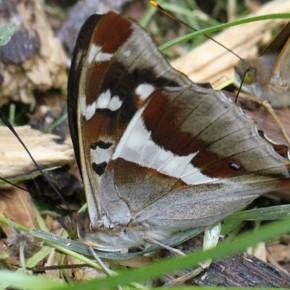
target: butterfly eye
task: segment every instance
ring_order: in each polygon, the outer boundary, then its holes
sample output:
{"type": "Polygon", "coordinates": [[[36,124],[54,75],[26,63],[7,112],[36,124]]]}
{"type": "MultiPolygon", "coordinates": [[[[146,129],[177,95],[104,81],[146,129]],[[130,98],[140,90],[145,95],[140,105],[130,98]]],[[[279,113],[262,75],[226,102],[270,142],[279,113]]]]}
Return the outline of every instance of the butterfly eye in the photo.
{"type": "Polygon", "coordinates": [[[244,76],[243,80],[245,84],[249,85],[253,84],[253,83],[255,80],[256,74],[256,70],[253,68],[249,68],[249,70],[248,68],[244,74],[244,76]]]}

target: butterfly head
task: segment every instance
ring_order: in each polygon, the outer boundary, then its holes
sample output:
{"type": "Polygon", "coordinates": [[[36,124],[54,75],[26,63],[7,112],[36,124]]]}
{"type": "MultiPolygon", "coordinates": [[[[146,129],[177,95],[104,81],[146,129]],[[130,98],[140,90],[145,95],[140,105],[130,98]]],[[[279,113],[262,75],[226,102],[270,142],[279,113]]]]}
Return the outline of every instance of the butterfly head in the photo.
{"type": "Polygon", "coordinates": [[[240,60],[235,68],[235,73],[238,81],[241,82],[246,85],[252,85],[256,80],[257,74],[257,70],[254,63],[251,62],[253,61],[247,60],[240,60]]]}

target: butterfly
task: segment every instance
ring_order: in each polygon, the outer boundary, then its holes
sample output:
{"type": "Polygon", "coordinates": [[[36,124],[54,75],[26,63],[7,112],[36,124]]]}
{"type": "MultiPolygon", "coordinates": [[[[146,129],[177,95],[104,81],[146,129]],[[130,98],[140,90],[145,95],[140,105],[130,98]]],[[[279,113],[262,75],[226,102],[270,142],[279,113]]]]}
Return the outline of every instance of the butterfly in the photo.
{"type": "Polygon", "coordinates": [[[209,85],[195,84],[188,77],[172,68],[159,51],[148,33],[133,21],[114,12],[109,12],[103,15],[93,15],[84,23],[77,40],[68,81],[68,115],[71,134],[77,161],[82,175],[88,208],[88,217],[76,226],[77,237],[94,242],[94,247],[102,251],[125,251],[132,248],[142,248],[146,243],[144,237],[163,242],[178,233],[190,229],[212,225],[223,218],[244,207],[254,199],[263,194],[289,185],[289,160],[279,155],[275,150],[273,144],[260,134],[253,120],[249,117],[221,91],[215,91],[209,85]]]}
{"type": "Polygon", "coordinates": [[[285,107],[290,105],[290,80],[289,82],[290,74],[290,21],[274,39],[267,49],[263,52],[261,56],[245,60],[241,60],[235,68],[236,75],[239,81],[245,76],[243,82],[246,87],[250,89],[251,93],[259,99],[269,101],[273,107],[285,107]]]}

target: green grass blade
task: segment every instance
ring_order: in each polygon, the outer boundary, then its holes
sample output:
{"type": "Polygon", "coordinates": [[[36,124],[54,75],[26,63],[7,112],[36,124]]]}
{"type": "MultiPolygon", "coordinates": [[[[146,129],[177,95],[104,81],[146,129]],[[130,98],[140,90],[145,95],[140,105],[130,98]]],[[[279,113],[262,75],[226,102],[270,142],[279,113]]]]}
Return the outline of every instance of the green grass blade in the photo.
{"type": "Polygon", "coordinates": [[[61,288],[64,290],[68,289],[75,290],[79,290],[84,289],[88,290],[92,289],[108,289],[116,287],[119,285],[127,285],[132,282],[139,282],[154,279],[168,273],[195,266],[199,263],[211,258],[216,259],[231,255],[243,251],[248,247],[260,241],[265,241],[276,237],[286,233],[290,232],[290,220],[288,219],[267,225],[256,231],[244,234],[231,241],[226,241],[220,244],[215,248],[203,252],[201,251],[191,253],[184,257],[176,257],[169,259],[165,259],[151,264],[142,268],[138,269],[123,271],[117,276],[109,277],[82,283],[73,286],[61,288]]]}
{"type": "Polygon", "coordinates": [[[35,276],[29,275],[22,273],[18,273],[5,270],[0,270],[0,286],[2,289],[7,288],[22,289],[39,290],[39,289],[43,290],[56,289],[60,288],[63,284],[59,282],[46,278],[42,276],[35,276]]]}
{"type": "Polygon", "coordinates": [[[247,210],[235,213],[225,219],[227,220],[242,221],[247,221],[245,220],[252,221],[263,221],[269,220],[267,221],[274,220],[285,219],[290,217],[290,205],[280,205],[278,206],[274,206],[262,208],[247,210]]]}
{"type": "Polygon", "coordinates": [[[197,31],[195,31],[186,35],[181,36],[174,39],[159,46],[159,49],[162,51],[171,47],[175,45],[192,39],[196,37],[201,36],[209,35],[214,32],[220,31],[233,26],[247,23],[252,22],[267,20],[274,19],[290,19],[290,13],[277,13],[275,14],[270,14],[253,17],[242,19],[237,20],[223,24],[221,24],[204,29],[197,31]]]}

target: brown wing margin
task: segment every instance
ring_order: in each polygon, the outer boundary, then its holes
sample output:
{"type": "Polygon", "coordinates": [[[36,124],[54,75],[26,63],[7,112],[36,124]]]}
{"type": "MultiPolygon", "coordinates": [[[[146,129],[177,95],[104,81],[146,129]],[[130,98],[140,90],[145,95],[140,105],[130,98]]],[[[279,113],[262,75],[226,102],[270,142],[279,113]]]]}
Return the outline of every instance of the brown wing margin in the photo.
{"type": "Polygon", "coordinates": [[[79,130],[77,122],[77,107],[79,95],[80,77],[83,65],[91,39],[92,33],[95,27],[102,17],[104,15],[92,15],[85,23],[82,27],[79,34],[75,47],[73,55],[72,62],[69,74],[68,83],[68,96],[67,103],[68,117],[70,132],[74,148],[75,155],[78,165],[80,170],[80,156],[79,151],[78,130],[79,130]]]}

